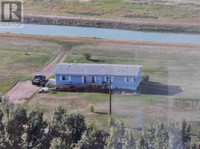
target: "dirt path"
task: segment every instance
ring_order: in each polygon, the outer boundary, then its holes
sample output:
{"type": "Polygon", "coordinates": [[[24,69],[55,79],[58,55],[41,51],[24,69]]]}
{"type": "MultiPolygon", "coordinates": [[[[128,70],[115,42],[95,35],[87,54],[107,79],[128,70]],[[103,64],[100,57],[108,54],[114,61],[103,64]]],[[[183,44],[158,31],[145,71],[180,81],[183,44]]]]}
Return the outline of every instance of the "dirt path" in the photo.
{"type": "Polygon", "coordinates": [[[51,76],[52,76],[53,73],[56,65],[59,59],[59,63],[63,62],[66,58],[67,56],[67,54],[61,53],[52,61],[52,62],[41,70],[35,73],[33,73],[33,75],[38,74],[44,74],[47,78],[51,76]]]}
{"type": "MultiPolygon", "coordinates": [[[[28,81],[22,82],[22,81],[17,83],[17,84],[5,95],[9,97],[9,100],[15,104],[23,104],[26,100],[26,99],[31,97],[39,88],[40,87],[35,86],[34,87],[29,79],[28,81]]],[[[40,71],[32,74],[32,75],[39,74],[43,74],[48,77],[51,77],[49,76],[53,75],[55,67],[59,59],[59,63],[63,62],[67,56],[67,54],[65,53],[60,53],[55,59],[40,71]]]]}

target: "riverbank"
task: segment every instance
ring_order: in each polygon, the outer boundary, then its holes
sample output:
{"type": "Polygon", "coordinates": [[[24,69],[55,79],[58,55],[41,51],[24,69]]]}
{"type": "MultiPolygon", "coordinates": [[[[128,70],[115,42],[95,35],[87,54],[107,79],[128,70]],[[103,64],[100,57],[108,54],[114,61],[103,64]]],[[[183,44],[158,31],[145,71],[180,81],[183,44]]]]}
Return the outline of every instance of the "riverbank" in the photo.
{"type": "Polygon", "coordinates": [[[65,16],[45,15],[25,15],[24,18],[24,23],[29,24],[37,24],[54,25],[75,26],[89,27],[102,28],[120,29],[125,30],[149,31],[158,32],[166,32],[181,33],[185,33],[200,34],[200,23],[193,23],[195,22],[188,23],[174,22],[154,21],[141,21],[137,20],[133,21],[134,20],[120,19],[109,19],[103,18],[83,17],[75,17],[65,16]]]}
{"type": "Polygon", "coordinates": [[[27,38],[33,39],[50,40],[60,40],[65,41],[82,42],[100,43],[102,43],[125,44],[137,45],[152,46],[161,46],[176,47],[180,47],[196,48],[200,48],[200,46],[199,44],[185,43],[167,43],[157,42],[139,41],[130,41],[120,40],[116,40],[100,39],[96,38],[78,37],[74,37],[58,36],[54,36],[40,35],[36,35],[20,34],[4,33],[0,33],[0,37],[9,37],[24,38],[29,39],[27,38]]]}

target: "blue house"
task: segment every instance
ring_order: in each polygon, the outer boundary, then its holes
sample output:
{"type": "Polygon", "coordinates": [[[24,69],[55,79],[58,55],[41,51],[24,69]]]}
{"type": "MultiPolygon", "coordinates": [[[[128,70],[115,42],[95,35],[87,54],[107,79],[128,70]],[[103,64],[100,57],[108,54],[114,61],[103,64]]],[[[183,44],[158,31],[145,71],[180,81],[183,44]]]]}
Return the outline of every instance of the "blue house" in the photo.
{"type": "Polygon", "coordinates": [[[107,84],[107,87],[109,87],[109,81],[111,78],[112,89],[119,88],[126,89],[137,90],[138,85],[139,85],[142,78],[141,74],[142,72],[142,66],[140,65],[125,65],[105,64],[91,64],[71,63],[60,63],[62,64],[57,64],[55,71],[56,81],[56,85],[74,84],[89,83],[95,83],[100,85],[104,82],[108,83],[107,84]]]}

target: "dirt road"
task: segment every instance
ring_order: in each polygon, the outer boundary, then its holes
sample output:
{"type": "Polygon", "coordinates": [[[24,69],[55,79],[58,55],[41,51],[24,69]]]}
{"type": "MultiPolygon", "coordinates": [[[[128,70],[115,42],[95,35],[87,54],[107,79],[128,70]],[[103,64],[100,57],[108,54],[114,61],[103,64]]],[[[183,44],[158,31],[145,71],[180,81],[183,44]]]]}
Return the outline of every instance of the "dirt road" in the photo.
{"type": "MultiPolygon", "coordinates": [[[[19,82],[5,95],[9,97],[9,100],[15,104],[23,104],[26,100],[26,99],[31,97],[39,88],[40,87],[34,86],[33,86],[30,80],[23,82],[19,82]]],[[[58,61],[59,61],[59,63],[63,62],[67,56],[67,54],[65,53],[60,53],[54,60],[40,71],[32,74],[32,75],[39,74],[43,74],[48,77],[51,77],[49,76],[53,75],[55,67],[58,61]]]]}

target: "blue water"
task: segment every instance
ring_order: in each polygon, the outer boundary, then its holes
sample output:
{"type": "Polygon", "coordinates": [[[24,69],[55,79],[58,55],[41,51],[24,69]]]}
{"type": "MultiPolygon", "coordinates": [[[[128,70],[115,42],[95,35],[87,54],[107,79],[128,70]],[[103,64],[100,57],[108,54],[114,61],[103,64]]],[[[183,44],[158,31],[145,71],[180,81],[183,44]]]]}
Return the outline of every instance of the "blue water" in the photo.
{"type": "Polygon", "coordinates": [[[200,44],[200,35],[194,34],[187,34],[167,33],[149,32],[133,31],[125,30],[111,29],[93,28],[85,27],[67,26],[47,25],[26,24],[21,28],[12,28],[6,29],[0,28],[0,32],[2,33],[9,32],[11,33],[41,35],[51,35],[58,36],[79,37],[92,37],[108,39],[119,40],[143,41],[161,42],[172,43],[187,43],[200,44]]]}

